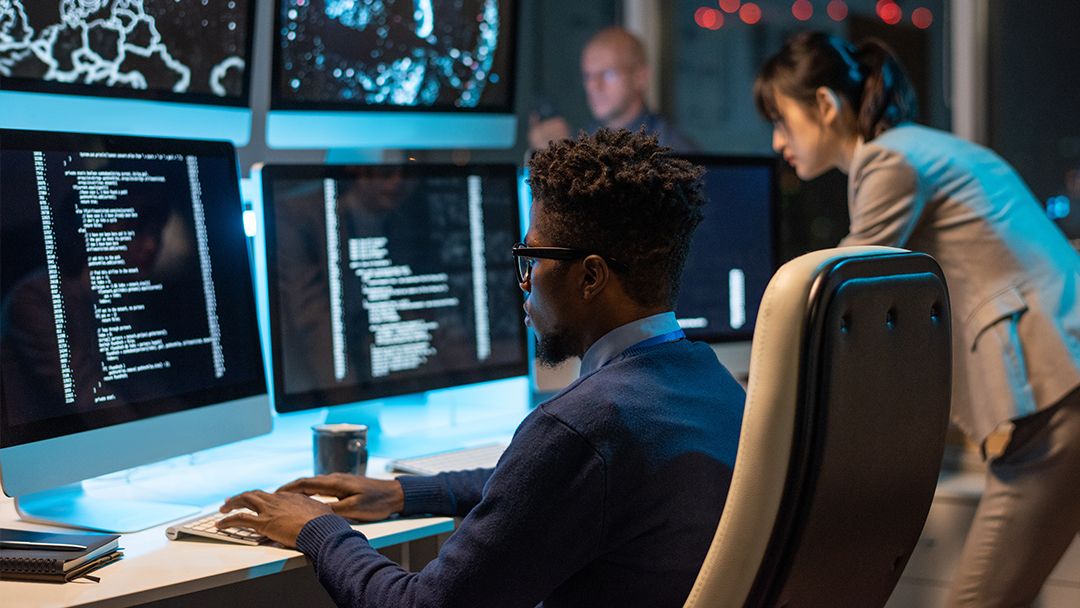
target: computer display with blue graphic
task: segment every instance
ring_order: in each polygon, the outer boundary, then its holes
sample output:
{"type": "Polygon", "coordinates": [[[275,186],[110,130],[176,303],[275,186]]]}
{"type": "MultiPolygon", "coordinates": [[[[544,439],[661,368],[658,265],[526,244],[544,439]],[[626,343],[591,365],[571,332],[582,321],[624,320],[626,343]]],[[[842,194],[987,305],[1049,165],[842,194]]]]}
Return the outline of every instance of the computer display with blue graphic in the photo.
{"type": "Polygon", "coordinates": [[[2,126],[17,128],[152,135],[180,135],[191,137],[229,139],[238,144],[246,143],[250,133],[249,88],[255,0],[182,1],[166,0],[12,0],[0,3],[0,87],[5,108],[2,126]]]}
{"type": "Polygon", "coordinates": [[[276,23],[268,139],[271,147],[510,147],[514,137],[514,63],[516,39],[516,3],[511,0],[414,0],[391,2],[376,0],[277,0],[276,23]]]}

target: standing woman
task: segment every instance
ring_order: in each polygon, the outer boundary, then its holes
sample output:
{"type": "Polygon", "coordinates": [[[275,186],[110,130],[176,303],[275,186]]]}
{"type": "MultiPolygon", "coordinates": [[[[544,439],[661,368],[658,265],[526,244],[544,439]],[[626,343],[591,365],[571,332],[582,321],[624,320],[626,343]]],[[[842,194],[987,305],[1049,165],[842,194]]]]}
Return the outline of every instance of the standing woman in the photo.
{"type": "Polygon", "coordinates": [[[888,48],[874,40],[856,46],[824,33],[803,33],[793,38],[761,68],[754,86],[755,103],[763,116],[774,124],[773,146],[805,181],[836,167],[849,175],[850,232],[840,245],[890,245],[930,254],[938,260],[947,279],[952,307],[954,357],[952,419],[985,452],[985,439],[998,428],[1012,430],[1004,452],[990,459],[986,486],[949,595],[948,606],[1028,606],[1037,596],[1044,582],[1080,527],[1080,259],[1013,168],[991,151],[941,131],[915,125],[915,95],[901,66],[888,48]]]}

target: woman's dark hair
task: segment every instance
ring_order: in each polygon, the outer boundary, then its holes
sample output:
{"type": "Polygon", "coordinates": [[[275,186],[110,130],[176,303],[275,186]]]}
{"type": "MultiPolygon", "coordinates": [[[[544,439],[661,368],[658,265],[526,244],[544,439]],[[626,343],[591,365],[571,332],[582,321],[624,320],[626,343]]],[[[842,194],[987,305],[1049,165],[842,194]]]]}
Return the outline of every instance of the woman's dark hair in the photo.
{"type": "Polygon", "coordinates": [[[535,155],[530,162],[530,182],[534,200],[544,211],[544,228],[556,246],[583,249],[610,256],[628,265],[630,271],[620,274],[629,296],[642,306],[674,306],[693,233],[703,217],[704,196],[701,187],[702,168],[670,154],[670,148],[660,146],[656,135],[646,135],[644,128],[636,134],[626,130],[612,131],[602,127],[593,136],[582,132],[577,140],[559,140],[535,155]]]}
{"type": "Polygon", "coordinates": [[[792,38],[762,66],[755,81],[753,90],[755,105],[762,116],[771,121],[778,117],[775,94],[780,93],[807,105],[814,105],[817,88],[825,86],[846,98],[856,112],[859,132],[867,142],[897,124],[914,120],[917,114],[917,104],[915,92],[903,68],[889,47],[878,39],[866,39],[856,46],[830,34],[818,32],[804,32],[792,38]]]}

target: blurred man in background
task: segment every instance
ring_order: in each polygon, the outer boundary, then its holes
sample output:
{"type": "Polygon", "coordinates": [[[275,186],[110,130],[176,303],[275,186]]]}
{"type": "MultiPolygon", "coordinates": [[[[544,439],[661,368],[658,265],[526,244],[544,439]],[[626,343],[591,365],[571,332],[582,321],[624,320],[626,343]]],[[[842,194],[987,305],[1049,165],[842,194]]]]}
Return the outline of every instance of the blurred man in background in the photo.
{"type": "MultiPolygon", "coordinates": [[[[622,128],[636,131],[643,127],[651,134],[658,134],[660,145],[672,147],[675,152],[695,152],[697,146],[659,115],[650,111],[646,103],[646,91],[651,75],[642,43],[630,31],[614,26],[603,29],[593,36],[582,51],[581,72],[589,109],[597,122],[585,129],[590,133],[603,126],[615,130],[622,128]]],[[[529,142],[532,149],[545,149],[550,141],[572,137],[571,127],[562,116],[543,117],[538,111],[530,116],[529,142]]]]}

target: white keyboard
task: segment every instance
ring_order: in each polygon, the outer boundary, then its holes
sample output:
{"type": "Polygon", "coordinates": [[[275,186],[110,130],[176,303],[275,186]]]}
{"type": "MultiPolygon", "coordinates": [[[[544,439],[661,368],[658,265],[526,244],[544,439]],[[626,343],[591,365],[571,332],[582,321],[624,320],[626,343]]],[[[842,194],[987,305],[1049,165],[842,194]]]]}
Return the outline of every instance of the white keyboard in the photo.
{"type": "Polygon", "coordinates": [[[497,463],[506,446],[499,444],[484,445],[454,450],[428,455],[391,461],[389,469],[419,475],[434,475],[441,472],[476,469],[481,468],[493,468],[497,463]]]}
{"type": "Polygon", "coordinates": [[[174,540],[183,535],[191,535],[247,545],[258,545],[269,541],[269,539],[249,528],[237,527],[218,529],[215,524],[219,520],[233,513],[242,512],[253,512],[247,509],[241,509],[228,514],[214,513],[198,516],[194,518],[168,527],[165,534],[170,540],[174,540]]]}

